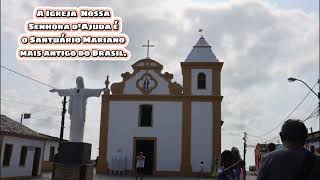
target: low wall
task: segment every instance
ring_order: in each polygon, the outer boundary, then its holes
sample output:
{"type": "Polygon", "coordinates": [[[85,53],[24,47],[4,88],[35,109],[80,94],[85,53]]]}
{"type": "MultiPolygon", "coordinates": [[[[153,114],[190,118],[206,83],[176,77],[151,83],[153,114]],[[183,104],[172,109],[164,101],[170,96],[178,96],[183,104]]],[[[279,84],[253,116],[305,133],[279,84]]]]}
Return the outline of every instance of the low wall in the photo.
{"type": "Polygon", "coordinates": [[[42,164],[42,171],[52,171],[53,165],[53,161],[43,161],[42,164]]]}

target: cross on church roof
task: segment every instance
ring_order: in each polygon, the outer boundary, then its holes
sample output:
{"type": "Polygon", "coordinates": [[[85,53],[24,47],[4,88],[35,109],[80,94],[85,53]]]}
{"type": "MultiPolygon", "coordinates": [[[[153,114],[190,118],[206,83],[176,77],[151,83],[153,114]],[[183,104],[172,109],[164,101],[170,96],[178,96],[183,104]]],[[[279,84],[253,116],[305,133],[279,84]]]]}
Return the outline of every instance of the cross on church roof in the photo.
{"type": "Polygon", "coordinates": [[[149,44],[149,39],[147,42],[147,45],[142,45],[142,47],[147,47],[147,54],[146,58],[149,58],[149,47],[153,47],[156,45],[153,45],[149,44]]]}

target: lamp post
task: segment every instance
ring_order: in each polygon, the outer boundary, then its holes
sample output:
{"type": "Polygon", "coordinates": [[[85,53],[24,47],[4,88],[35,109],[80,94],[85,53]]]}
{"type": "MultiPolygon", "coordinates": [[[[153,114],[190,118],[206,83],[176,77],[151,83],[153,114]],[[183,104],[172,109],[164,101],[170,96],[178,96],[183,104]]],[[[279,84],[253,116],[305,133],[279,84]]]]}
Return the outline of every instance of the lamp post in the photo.
{"type": "MultiPolygon", "coordinates": [[[[309,90],[310,88],[310,90],[313,94],[317,96],[318,100],[319,110],[318,108],[319,122],[319,132],[320,130],[320,88],[318,93],[317,93],[305,82],[302,80],[295,78],[292,77],[288,78],[289,83],[290,82],[299,81],[303,83],[309,90]]],[[[318,83],[320,87],[320,79],[318,79],[318,83]]]]}

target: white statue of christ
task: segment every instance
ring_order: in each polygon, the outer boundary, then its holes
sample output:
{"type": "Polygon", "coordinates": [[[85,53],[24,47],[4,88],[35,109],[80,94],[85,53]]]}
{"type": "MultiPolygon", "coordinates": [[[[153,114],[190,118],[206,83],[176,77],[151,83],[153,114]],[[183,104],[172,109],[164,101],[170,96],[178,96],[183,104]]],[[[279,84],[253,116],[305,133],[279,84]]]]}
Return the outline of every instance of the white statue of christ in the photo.
{"type": "Polygon", "coordinates": [[[85,121],[86,110],[87,98],[92,97],[99,97],[102,91],[106,90],[104,89],[88,89],[84,88],[84,84],[83,79],[80,75],[76,79],[76,83],[77,87],[76,88],[66,89],[53,89],[49,91],[52,92],[58,92],[59,96],[70,96],[69,101],[68,112],[70,115],[70,121],[71,119],[70,128],[70,133],[69,140],[72,142],[83,142],[83,138],[85,121]]]}

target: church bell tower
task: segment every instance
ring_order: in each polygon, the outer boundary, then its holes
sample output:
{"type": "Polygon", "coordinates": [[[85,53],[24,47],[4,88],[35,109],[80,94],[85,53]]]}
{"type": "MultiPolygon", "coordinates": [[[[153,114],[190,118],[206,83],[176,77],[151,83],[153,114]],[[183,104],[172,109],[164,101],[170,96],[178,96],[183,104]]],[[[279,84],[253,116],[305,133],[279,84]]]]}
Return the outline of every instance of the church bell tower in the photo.
{"type": "Polygon", "coordinates": [[[203,36],[201,36],[183,63],[181,62],[182,73],[183,77],[183,95],[187,97],[183,104],[183,116],[182,143],[184,147],[182,151],[181,172],[185,175],[189,175],[196,171],[194,167],[196,163],[193,162],[196,156],[193,151],[205,147],[207,144],[210,148],[210,153],[208,156],[211,162],[209,163],[212,167],[216,159],[220,157],[221,149],[221,102],[223,97],[221,95],[221,70],[224,62],[219,62],[208,43],[203,36]],[[202,135],[196,134],[197,132],[193,131],[193,126],[200,123],[208,123],[207,132],[206,138],[210,139],[209,142],[204,142],[202,147],[195,147],[197,137],[202,135]],[[209,108],[211,110],[209,115],[202,112],[201,109],[209,108]],[[206,122],[201,121],[207,117],[211,117],[206,122]]]}
{"type": "Polygon", "coordinates": [[[209,96],[221,96],[220,77],[221,71],[223,63],[218,60],[212,50],[210,45],[207,42],[203,36],[201,36],[189,54],[184,62],[181,62],[181,65],[183,77],[183,85],[184,95],[209,96]]]}

